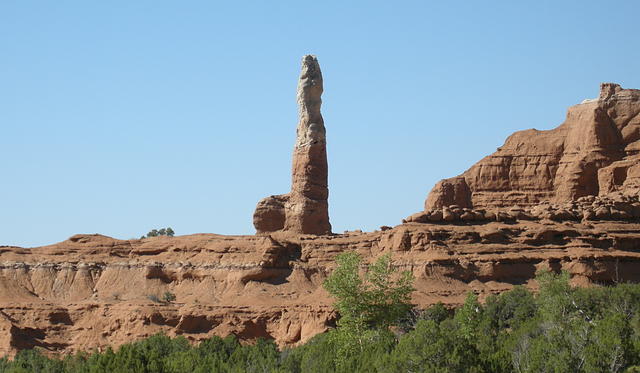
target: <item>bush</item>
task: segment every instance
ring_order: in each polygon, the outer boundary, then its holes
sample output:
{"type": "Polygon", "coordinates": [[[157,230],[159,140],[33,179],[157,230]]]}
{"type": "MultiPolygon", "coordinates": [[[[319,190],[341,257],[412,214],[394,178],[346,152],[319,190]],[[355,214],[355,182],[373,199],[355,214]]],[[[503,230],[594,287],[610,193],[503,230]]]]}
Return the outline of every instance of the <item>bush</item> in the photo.
{"type": "Polygon", "coordinates": [[[175,233],[172,228],[168,227],[166,228],[162,228],[158,230],[154,229],[148,232],[146,236],[145,235],[141,236],[141,239],[148,238],[152,237],[165,236],[173,237],[175,233]]]}
{"type": "Polygon", "coordinates": [[[163,294],[163,301],[168,303],[172,302],[176,300],[176,298],[175,294],[168,291],[163,294]]]}

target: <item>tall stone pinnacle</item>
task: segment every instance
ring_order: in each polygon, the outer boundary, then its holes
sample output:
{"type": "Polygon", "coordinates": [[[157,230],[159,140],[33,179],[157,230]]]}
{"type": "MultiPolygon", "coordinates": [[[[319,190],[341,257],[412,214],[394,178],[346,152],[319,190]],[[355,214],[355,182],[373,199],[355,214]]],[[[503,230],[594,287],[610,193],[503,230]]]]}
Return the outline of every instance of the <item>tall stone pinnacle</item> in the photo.
{"type": "Polygon", "coordinates": [[[320,110],[322,101],[323,83],[321,71],[316,57],[312,55],[305,55],[302,60],[302,69],[297,88],[297,99],[299,110],[299,119],[293,155],[292,176],[292,184],[290,193],[283,195],[276,195],[265,198],[258,203],[253,218],[254,225],[258,233],[282,230],[298,233],[319,235],[331,233],[328,211],[328,168],[326,152],[326,140],[324,123],[320,110]]]}

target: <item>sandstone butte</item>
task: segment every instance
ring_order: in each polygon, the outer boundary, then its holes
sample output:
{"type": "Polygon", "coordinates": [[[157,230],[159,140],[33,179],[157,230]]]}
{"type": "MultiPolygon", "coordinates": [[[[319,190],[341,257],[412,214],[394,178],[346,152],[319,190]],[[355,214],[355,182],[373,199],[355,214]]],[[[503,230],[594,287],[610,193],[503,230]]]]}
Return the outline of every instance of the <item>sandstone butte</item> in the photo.
{"type": "Polygon", "coordinates": [[[336,314],[321,284],[333,268],[335,255],[353,249],[369,260],[391,251],[396,266],[414,272],[416,290],[412,299],[419,308],[441,301],[449,305],[459,305],[470,290],[482,297],[522,284],[535,288],[534,272],[542,268],[567,270],[577,285],[640,280],[640,217],[638,152],[640,148],[640,91],[603,83],[599,98],[570,107],[566,121],[555,130],[518,132],[508,138],[505,145],[458,177],[439,182],[428,196],[424,210],[404,219],[402,224],[372,232],[331,233],[327,208],[328,197],[325,129],[320,112],[322,78],[316,57],[304,56],[298,92],[300,114],[292,168],[292,188],[289,194],[269,197],[259,202],[253,218],[258,234],[250,236],[228,236],[212,234],[121,240],[95,234],[80,234],[53,245],[31,248],[0,246],[1,279],[0,284],[0,353],[10,355],[21,349],[39,347],[52,354],[105,349],[161,332],[171,336],[181,335],[194,342],[216,335],[236,334],[240,339],[274,338],[280,346],[299,344],[335,325],[336,314]],[[151,300],[169,291],[177,298],[168,304],[151,300]]]}

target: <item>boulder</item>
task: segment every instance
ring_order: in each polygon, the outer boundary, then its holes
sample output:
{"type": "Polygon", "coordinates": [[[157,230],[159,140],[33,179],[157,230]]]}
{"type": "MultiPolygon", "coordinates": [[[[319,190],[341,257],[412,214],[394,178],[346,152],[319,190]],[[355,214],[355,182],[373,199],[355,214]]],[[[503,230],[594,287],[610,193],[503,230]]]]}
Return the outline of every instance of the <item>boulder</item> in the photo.
{"type": "Polygon", "coordinates": [[[432,222],[441,222],[443,219],[443,214],[442,210],[435,210],[437,211],[432,211],[429,215],[428,220],[432,222]]]}
{"type": "Polygon", "coordinates": [[[609,208],[605,207],[598,207],[594,212],[596,218],[600,220],[607,220],[611,218],[611,213],[609,208]]]}
{"type": "Polygon", "coordinates": [[[253,217],[253,222],[254,226],[258,232],[271,232],[281,230],[284,228],[285,222],[285,205],[288,199],[288,195],[274,195],[265,198],[258,202],[253,217]]]}
{"type": "Polygon", "coordinates": [[[458,219],[456,218],[458,218],[454,212],[448,208],[443,208],[442,211],[442,216],[444,221],[451,222],[458,219]]]}
{"type": "Polygon", "coordinates": [[[429,196],[425,202],[425,210],[437,208],[441,208],[447,206],[455,208],[461,207],[472,208],[471,196],[471,192],[463,176],[454,178],[442,180],[436,184],[429,196]]]}

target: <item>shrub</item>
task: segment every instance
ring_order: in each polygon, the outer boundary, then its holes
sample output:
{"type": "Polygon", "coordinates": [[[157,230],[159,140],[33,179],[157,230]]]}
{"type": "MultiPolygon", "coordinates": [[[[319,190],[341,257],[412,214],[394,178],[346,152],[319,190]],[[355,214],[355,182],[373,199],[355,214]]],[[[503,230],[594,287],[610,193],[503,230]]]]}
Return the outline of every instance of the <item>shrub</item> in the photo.
{"type": "Polygon", "coordinates": [[[168,291],[163,294],[163,301],[167,302],[168,303],[172,302],[176,300],[176,296],[175,294],[168,291]]]}
{"type": "Polygon", "coordinates": [[[175,233],[172,228],[168,227],[167,228],[155,229],[152,230],[148,232],[146,236],[145,235],[141,236],[141,239],[153,237],[164,236],[173,237],[175,233]]]}

